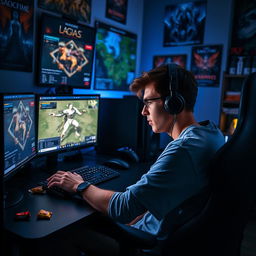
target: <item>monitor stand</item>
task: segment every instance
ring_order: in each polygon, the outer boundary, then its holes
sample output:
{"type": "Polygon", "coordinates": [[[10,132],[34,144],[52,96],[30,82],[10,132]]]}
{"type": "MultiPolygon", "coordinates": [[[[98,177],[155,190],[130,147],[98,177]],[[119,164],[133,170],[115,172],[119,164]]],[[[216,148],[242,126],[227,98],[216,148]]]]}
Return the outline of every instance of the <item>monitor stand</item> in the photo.
{"type": "Polygon", "coordinates": [[[21,189],[12,187],[11,188],[5,189],[3,197],[4,201],[3,206],[4,204],[4,208],[8,208],[16,205],[23,200],[24,194],[24,193],[21,189]]]}
{"type": "Polygon", "coordinates": [[[64,153],[63,152],[62,161],[67,162],[78,161],[82,161],[83,159],[83,155],[81,151],[82,150],[77,150],[73,151],[64,153]]]}

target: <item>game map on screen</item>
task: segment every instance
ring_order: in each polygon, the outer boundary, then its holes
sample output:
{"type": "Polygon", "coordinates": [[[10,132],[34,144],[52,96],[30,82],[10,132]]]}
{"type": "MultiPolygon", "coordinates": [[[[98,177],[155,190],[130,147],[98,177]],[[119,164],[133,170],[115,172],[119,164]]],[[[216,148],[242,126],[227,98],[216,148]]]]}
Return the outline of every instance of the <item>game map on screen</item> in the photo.
{"type": "Polygon", "coordinates": [[[96,22],[96,54],[95,77],[95,89],[104,90],[110,90],[129,91],[129,85],[135,77],[136,63],[137,39],[137,35],[108,25],[100,22],[96,22]]]}
{"type": "Polygon", "coordinates": [[[35,104],[33,95],[24,95],[20,96],[14,95],[5,95],[4,98],[4,161],[5,165],[4,170],[4,174],[6,174],[13,169],[18,165],[36,153],[35,142],[35,104]]]}
{"type": "Polygon", "coordinates": [[[64,19],[44,15],[42,22],[41,47],[39,74],[40,84],[45,85],[59,85],[57,86],[65,85],[73,87],[77,87],[86,89],[90,89],[94,45],[95,39],[95,33],[94,28],[84,25],[79,25],[64,19]]]}
{"type": "Polygon", "coordinates": [[[39,105],[38,132],[38,152],[41,153],[49,151],[54,151],[67,148],[68,147],[75,147],[83,145],[90,145],[96,143],[97,135],[98,117],[99,97],[79,96],[53,96],[51,97],[45,96],[40,98],[39,105]]]}

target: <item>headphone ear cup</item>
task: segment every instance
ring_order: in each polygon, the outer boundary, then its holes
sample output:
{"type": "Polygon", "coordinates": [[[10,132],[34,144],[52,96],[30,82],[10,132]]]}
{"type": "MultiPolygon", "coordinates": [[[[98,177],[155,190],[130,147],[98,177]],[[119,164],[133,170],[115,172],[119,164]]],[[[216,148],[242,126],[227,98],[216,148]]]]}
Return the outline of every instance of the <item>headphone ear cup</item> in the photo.
{"type": "Polygon", "coordinates": [[[178,114],[183,110],[185,106],[185,102],[183,97],[179,94],[177,94],[173,96],[167,96],[165,100],[164,107],[166,111],[172,115],[178,114]]]}

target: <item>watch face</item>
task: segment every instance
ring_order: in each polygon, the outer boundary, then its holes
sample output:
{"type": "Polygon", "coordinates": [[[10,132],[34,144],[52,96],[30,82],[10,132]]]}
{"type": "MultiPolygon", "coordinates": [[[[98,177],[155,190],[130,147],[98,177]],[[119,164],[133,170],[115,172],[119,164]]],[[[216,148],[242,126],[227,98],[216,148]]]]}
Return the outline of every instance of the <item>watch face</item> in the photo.
{"type": "Polygon", "coordinates": [[[79,184],[77,188],[77,192],[81,192],[87,188],[90,184],[89,182],[84,182],[80,184],[79,184]]]}

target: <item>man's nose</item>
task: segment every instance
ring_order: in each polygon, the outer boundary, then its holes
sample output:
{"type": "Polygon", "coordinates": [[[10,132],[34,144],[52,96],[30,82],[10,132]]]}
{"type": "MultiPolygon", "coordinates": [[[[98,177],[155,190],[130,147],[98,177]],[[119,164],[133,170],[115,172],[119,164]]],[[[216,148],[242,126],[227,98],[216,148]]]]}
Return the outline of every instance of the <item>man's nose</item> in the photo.
{"type": "Polygon", "coordinates": [[[141,113],[144,117],[145,116],[149,114],[148,110],[145,104],[144,106],[141,113]]]}

